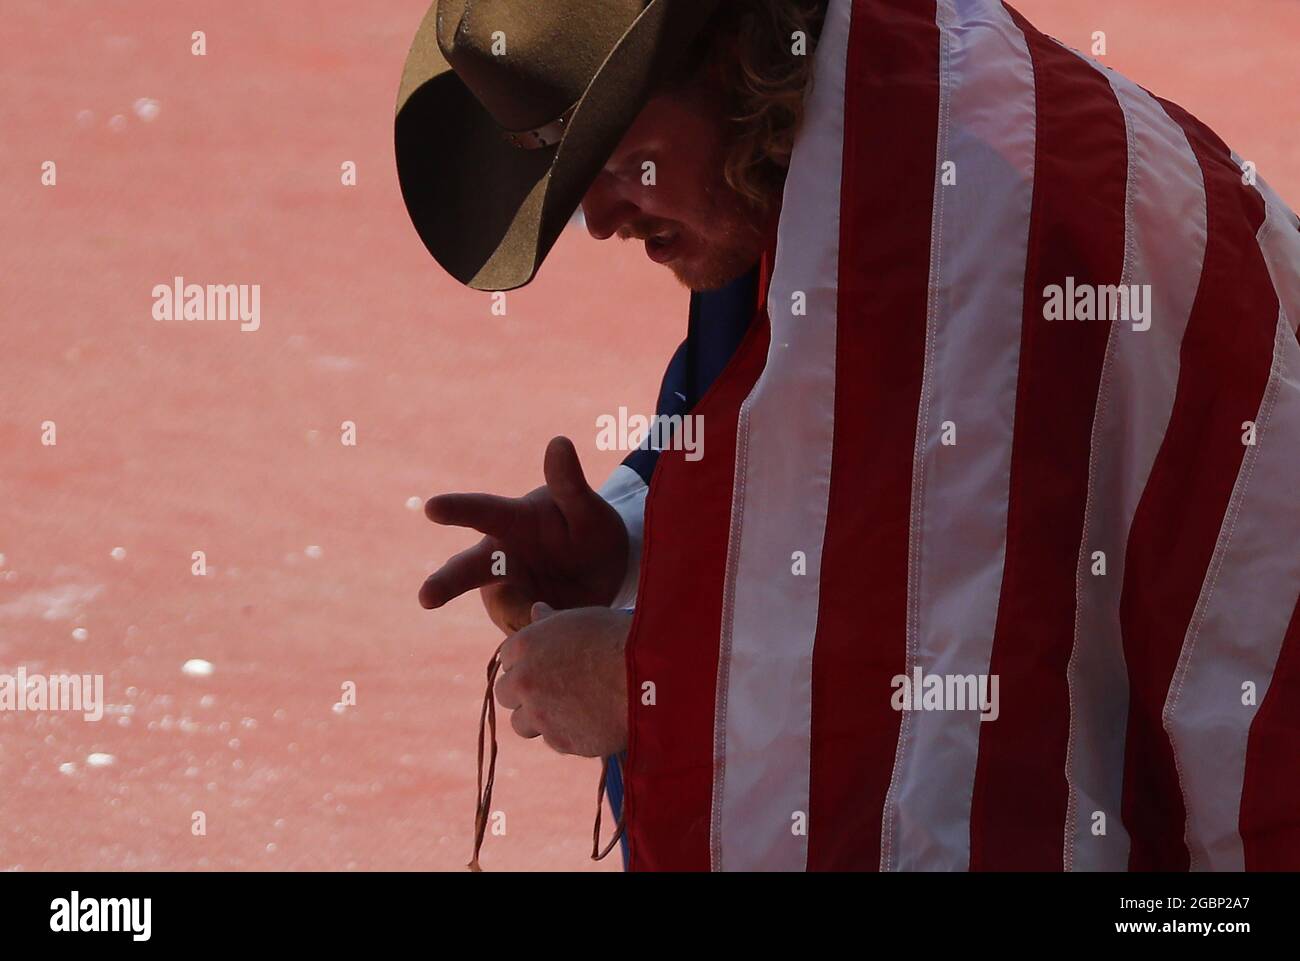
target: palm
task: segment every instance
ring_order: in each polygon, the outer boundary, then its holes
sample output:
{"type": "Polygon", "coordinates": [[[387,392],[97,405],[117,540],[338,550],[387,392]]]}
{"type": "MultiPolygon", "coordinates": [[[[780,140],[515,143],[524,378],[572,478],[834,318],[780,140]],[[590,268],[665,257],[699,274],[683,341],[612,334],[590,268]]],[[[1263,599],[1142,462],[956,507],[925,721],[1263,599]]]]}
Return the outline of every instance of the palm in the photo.
{"type": "Polygon", "coordinates": [[[435,608],[475,587],[481,588],[488,612],[502,630],[513,631],[527,624],[530,605],[541,600],[557,608],[608,605],[623,580],[628,548],[626,531],[617,512],[587,485],[570,441],[558,437],[548,445],[544,466],[547,483],[518,499],[486,494],[445,494],[430,499],[425,511],[435,523],[475,528],[486,535],[478,544],[454,556],[426,580],[419,597],[424,608],[435,608]]]}
{"type": "Polygon", "coordinates": [[[593,493],[593,499],[577,517],[566,517],[547,488],[543,486],[518,499],[519,511],[514,527],[502,536],[493,539],[508,561],[505,581],[537,595],[536,599],[560,608],[609,604],[622,578],[615,566],[626,550],[626,536],[620,519],[614,509],[593,493]],[[517,577],[512,579],[508,564],[512,558],[519,569],[517,577]]]}

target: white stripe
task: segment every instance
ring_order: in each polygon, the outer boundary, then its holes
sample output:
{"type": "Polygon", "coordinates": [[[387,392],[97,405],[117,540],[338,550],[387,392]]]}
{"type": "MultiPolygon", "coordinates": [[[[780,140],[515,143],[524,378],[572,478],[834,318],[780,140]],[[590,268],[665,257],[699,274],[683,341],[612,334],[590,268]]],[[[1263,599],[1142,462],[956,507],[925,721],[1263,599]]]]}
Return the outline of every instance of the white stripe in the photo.
{"type": "MultiPolygon", "coordinates": [[[[941,92],[926,352],[915,452],[909,560],[908,674],[918,665],[926,675],[983,675],[988,673],[1004,565],[1012,443],[1033,180],[1036,117],[1032,63],[1025,39],[1002,5],[978,0],[940,0],[936,15],[941,37],[941,92]],[[941,185],[944,162],[955,162],[956,186],[941,185]],[[943,445],[944,422],[955,424],[956,445],[943,445]]],[[[963,870],[969,866],[970,811],[981,724],[978,710],[904,712],[882,830],[881,870],[963,870]]]]}
{"type": "Polygon", "coordinates": [[[1260,180],[1257,185],[1266,202],[1266,224],[1261,228],[1259,241],[1276,292],[1287,314],[1290,329],[1294,334],[1300,324],[1300,227],[1295,213],[1289,209],[1264,181],[1260,180]]]}
{"type": "Polygon", "coordinates": [[[833,0],[816,52],[815,81],[787,179],[769,300],[772,337],[765,369],[741,409],[725,589],[715,724],[715,777],[712,812],[711,857],[714,870],[804,870],[807,856],[807,833],[794,831],[799,816],[807,817],[811,734],[811,664],[817,623],[821,560],[830,481],[834,412],[841,166],[846,66],[851,9],[850,0],[833,0]],[[791,316],[792,296],[797,290],[806,294],[806,316],[791,316]],[[806,556],[806,575],[791,573],[796,550],[806,556]]]}
{"type": "MultiPolygon", "coordinates": [[[[1185,837],[1193,870],[1242,871],[1246,866],[1238,824],[1250,725],[1265,698],[1300,589],[1300,501],[1297,497],[1296,470],[1300,462],[1300,349],[1284,310],[1279,310],[1271,375],[1257,416],[1256,445],[1247,447],[1206,579],[1184,643],[1162,715],[1173,746],[1186,813],[1185,837]],[[1254,699],[1245,705],[1244,684],[1254,685],[1254,699]]],[[[1238,443],[1236,435],[1221,442],[1238,443]]]]}
{"type": "MultiPolygon", "coordinates": [[[[1300,220],[1264,179],[1256,174],[1254,186],[1265,202],[1266,216],[1257,238],[1271,277],[1273,285],[1294,332],[1300,324],[1300,220]]],[[[1240,168],[1246,161],[1233,151],[1232,159],[1240,168]]]]}
{"type": "Polygon", "coordinates": [[[623,580],[616,596],[609,606],[616,609],[630,609],[635,607],[644,537],[644,511],[648,487],[639,474],[630,467],[620,464],[597,493],[613,506],[624,523],[629,542],[628,561],[623,580]]]}
{"type": "Polygon", "coordinates": [[[1107,77],[1125,115],[1129,157],[1126,196],[1126,250],[1121,284],[1151,284],[1151,328],[1140,332],[1127,322],[1113,322],[1101,376],[1092,435],[1088,493],[1076,577],[1077,603],[1074,642],[1068,669],[1071,711],[1066,773],[1069,789],[1063,853],[1065,870],[1123,870],[1128,866],[1129,838],[1120,819],[1129,690],[1120,623],[1120,601],[1130,526],[1169,422],[1179,374],[1179,351],[1199,284],[1207,238],[1205,191],[1201,171],[1184,133],[1151,96],[1125,78],[1084,58],[1107,77]],[[1092,575],[1094,551],[1105,552],[1105,576],[1092,575]],[[1105,833],[1095,833],[1099,813],[1104,815],[1105,833]]]}

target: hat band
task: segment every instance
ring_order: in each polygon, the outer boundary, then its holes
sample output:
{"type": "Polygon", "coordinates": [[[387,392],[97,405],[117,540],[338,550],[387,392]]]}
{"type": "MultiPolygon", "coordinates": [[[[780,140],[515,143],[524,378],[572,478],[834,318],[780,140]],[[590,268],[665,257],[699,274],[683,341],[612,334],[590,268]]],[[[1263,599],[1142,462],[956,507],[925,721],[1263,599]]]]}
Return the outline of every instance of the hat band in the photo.
{"type": "Polygon", "coordinates": [[[560,117],[542,126],[525,131],[502,131],[504,138],[517,148],[531,150],[546,148],[559,143],[563,137],[565,130],[577,107],[577,102],[560,117]]]}

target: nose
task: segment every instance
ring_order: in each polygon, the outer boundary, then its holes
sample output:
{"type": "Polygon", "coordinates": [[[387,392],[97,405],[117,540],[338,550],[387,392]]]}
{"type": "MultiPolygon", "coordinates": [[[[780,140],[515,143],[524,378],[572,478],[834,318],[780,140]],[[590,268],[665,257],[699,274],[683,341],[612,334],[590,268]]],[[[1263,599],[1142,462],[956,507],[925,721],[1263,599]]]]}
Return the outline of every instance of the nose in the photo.
{"type": "Polygon", "coordinates": [[[619,229],[633,221],[640,213],[639,208],[618,193],[612,177],[602,172],[588,190],[581,203],[587,228],[592,237],[598,240],[604,240],[614,235],[619,229]]]}

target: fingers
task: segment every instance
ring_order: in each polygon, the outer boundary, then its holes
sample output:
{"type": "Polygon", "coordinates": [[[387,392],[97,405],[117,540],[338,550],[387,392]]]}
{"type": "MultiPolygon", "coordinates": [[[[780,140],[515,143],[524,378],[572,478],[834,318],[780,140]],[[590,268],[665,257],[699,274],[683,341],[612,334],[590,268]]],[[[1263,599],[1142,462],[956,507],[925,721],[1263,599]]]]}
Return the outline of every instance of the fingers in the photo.
{"type": "Polygon", "coordinates": [[[548,634],[553,641],[554,632],[547,628],[535,628],[536,623],[559,613],[544,602],[536,602],[531,607],[531,623],[526,629],[522,629],[512,634],[501,644],[500,651],[501,669],[507,672],[525,659],[529,652],[535,645],[548,643],[548,634]]]}
{"type": "Polygon", "coordinates": [[[546,745],[558,753],[565,754],[570,754],[574,753],[570,745],[565,741],[553,735],[548,734],[544,735],[538,728],[538,723],[530,710],[526,707],[521,707],[512,711],[510,718],[511,727],[519,736],[529,740],[541,736],[546,745]]]}
{"type": "Polygon", "coordinates": [[[516,733],[525,738],[536,738],[540,733],[538,725],[528,707],[524,706],[524,693],[522,681],[523,671],[510,671],[511,666],[517,664],[522,654],[522,644],[516,642],[516,638],[512,638],[504,643],[501,650],[502,670],[497,679],[493,695],[501,707],[511,711],[510,723],[516,733]]]}
{"type": "Polygon", "coordinates": [[[507,583],[495,583],[482,586],[480,596],[491,621],[507,636],[520,631],[531,622],[530,610],[533,604],[531,593],[519,585],[507,583]]]}
{"type": "Polygon", "coordinates": [[[444,565],[426,579],[419,592],[420,605],[427,610],[440,607],[452,599],[468,591],[493,582],[497,576],[492,571],[492,554],[497,545],[491,538],[485,538],[477,544],[452,556],[444,565]]]}
{"type": "MultiPolygon", "coordinates": [[[[536,639],[530,636],[531,632],[526,630],[508,637],[502,644],[500,650],[501,669],[494,686],[493,697],[502,708],[511,711],[510,723],[516,733],[525,738],[541,737],[548,746],[562,754],[573,753],[568,743],[555,730],[541,731],[547,717],[540,712],[535,679],[530,681],[530,665],[527,659],[536,639]],[[531,703],[525,703],[531,694],[531,703]]],[[[556,612],[546,604],[540,602],[532,606],[534,621],[552,616],[556,612]]],[[[540,702],[544,704],[547,700],[543,697],[540,702]]]]}
{"type": "Polygon", "coordinates": [[[521,632],[513,635],[503,642],[500,649],[500,657],[501,669],[508,672],[523,659],[528,641],[525,633],[521,632]]]}
{"type": "Polygon", "coordinates": [[[566,437],[558,436],[550,441],[545,451],[543,468],[546,485],[560,511],[567,517],[573,509],[585,507],[596,494],[586,481],[574,444],[566,437]]]}
{"type": "Polygon", "coordinates": [[[426,517],[435,523],[446,526],[469,527],[494,537],[504,537],[512,527],[521,509],[518,499],[483,493],[451,493],[432,497],[425,504],[426,517]]]}
{"type": "Polygon", "coordinates": [[[530,739],[538,737],[540,734],[530,713],[527,708],[520,708],[513,711],[510,718],[511,726],[519,736],[530,739]]]}
{"type": "Polygon", "coordinates": [[[500,706],[508,710],[515,710],[523,706],[523,693],[518,682],[519,672],[513,672],[506,670],[499,674],[495,686],[495,698],[500,706]]]}

